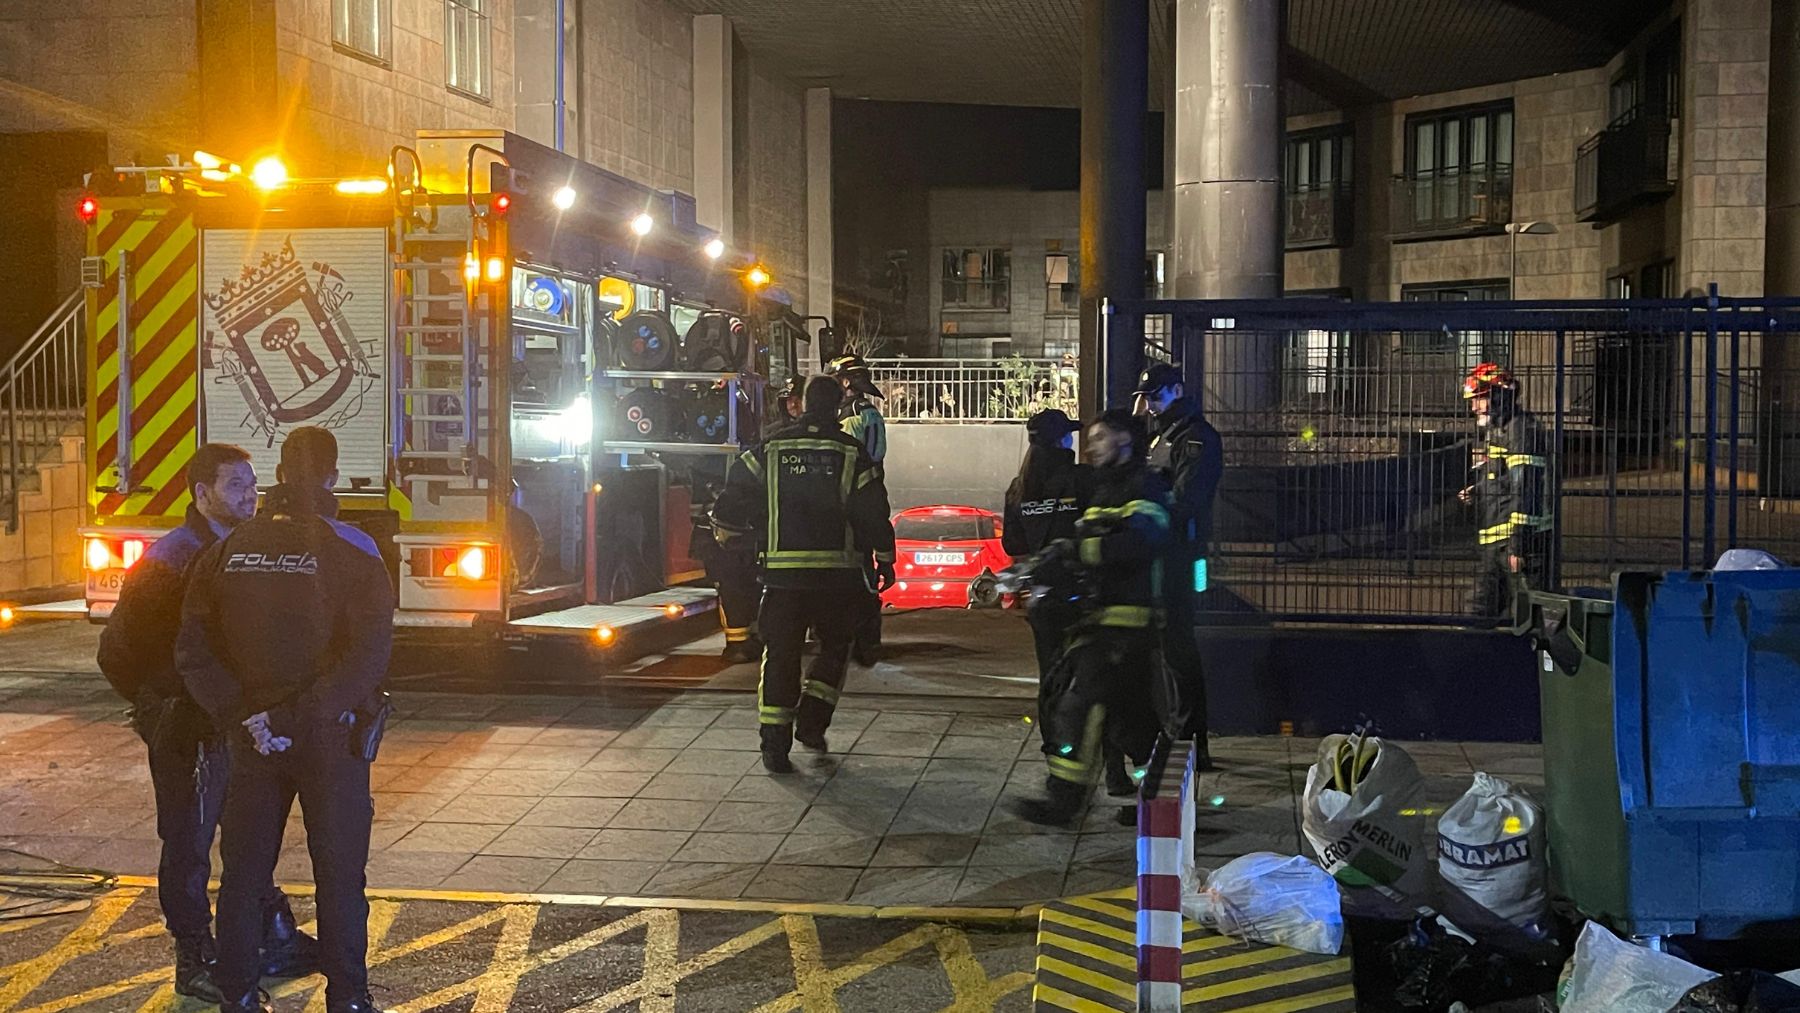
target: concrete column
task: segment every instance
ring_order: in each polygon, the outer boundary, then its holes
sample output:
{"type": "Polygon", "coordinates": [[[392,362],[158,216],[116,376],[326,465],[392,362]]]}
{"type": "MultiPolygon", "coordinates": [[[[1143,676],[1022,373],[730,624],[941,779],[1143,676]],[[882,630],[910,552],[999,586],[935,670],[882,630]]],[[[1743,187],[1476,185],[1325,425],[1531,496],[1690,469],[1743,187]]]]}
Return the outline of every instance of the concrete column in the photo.
{"type": "MultiPolygon", "coordinates": [[[[1173,282],[1176,298],[1275,298],[1281,296],[1284,246],[1281,180],[1283,133],[1280,57],[1284,25],[1282,0],[1178,0],[1176,30],[1176,173],[1173,282]]],[[[1271,338],[1213,332],[1205,339],[1204,401],[1222,425],[1234,414],[1272,408],[1279,393],[1280,347],[1271,338]]]]}
{"type": "Polygon", "coordinates": [[[734,229],[733,126],[733,34],[731,24],[723,15],[699,15],[694,18],[693,44],[694,144],[694,175],[698,222],[703,226],[717,230],[729,245],[734,229]]]}
{"type": "MultiPolygon", "coordinates": [[[[1800,296],[1800,0],[1774,0],[1771,9],[1767,140],[1764,290],[1768,296],[1800,296]]],[[[1762,441],[1768,448],[1760,464],[1762,488],[1779,497],[1800,494],[1800,342],[1793,334],[1764,334],[1761,358],[1765,389],[1772,401],[1765,413],[1770,439],[1762,441]]]]}
{"type": "Polygon", "coordinates": [[[1163,5],[1164,38],[1168,40],[1169,50],[1165,56],[1162,79],[1159,83],[1162,99],[1163,121],[1163,169],[1162,186],[1164,193],[1163,218],[1163,247],[1165,254],[1165,287],[1162,298],[1174,298],[1173,271],[1174,267],[1176,166],[1177,79],[1176,72],[1176,31],[1178,2],[1168,0],[1163,5]]]}
{"type": "MultiPolygon", "coordinates": [[[[805,92],[805,127],[807,170],[807,313],[830,318],[834,314],[832,165],[832,97],[829,88],[811,88],[805,92]]],[[[812,324],[815,338],[820,324],[812,324]]]]}
{"type": "Polygon", "coordinates": [[[1148,74],[1148,0],[1083,0],[1082,102],[1080,172],[1080,311],[1081,411],[1087,416],[1106,406],[1127,406],[1142,358],[1142,326],[1117,320],[1103,346],[1099,315],[1102,299],[1137,300],[1143,297],[1143,267],[1146,250],[1145,170],[1148,74]]]}

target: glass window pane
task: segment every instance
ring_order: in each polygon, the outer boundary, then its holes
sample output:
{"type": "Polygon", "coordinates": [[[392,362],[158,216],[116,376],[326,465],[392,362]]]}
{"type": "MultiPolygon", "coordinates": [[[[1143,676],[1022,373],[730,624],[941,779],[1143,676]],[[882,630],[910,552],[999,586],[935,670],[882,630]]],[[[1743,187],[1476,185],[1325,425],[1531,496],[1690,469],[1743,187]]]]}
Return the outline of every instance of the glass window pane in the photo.
{"type": "Polygon", "coordinates": [[[1334,139],[1328,137],[1321,139],[1318,143],[1318,164],[1317,177],[1319,184],[1323,187],[1328,187],[1335,177],[1334,155],[1335,149],[1334,139]]]}
{"type": "Polygon", "coordinates": [[[1298,145],[1297,162],[1297,174],[1295,180],[1296,186],[1300,189],[1310,188],[1314,178],[1313,154],[1315,149],[1312,141],[1303,141],[1298,145]]]}
{"type": "Polygon", "coordinates": [[[1436,166],[1436,124],[1428,121],[1416,124],[1414,143],[1414,170],[1417,175],[1428,175],[1436,166]]]}
{"type": "Polygon", "coordinates": [[[1340,178],[1346,182],[1352,181],[1354,176],[1353,169],[1353,138],[1349,134],[1339,138],[1339,155],[1340,159],[1339,174],[1340,178]]]}
{"type": "Polygon", "coordinates": [[[1487,164],[1489,160],[1490,121],[1488,116],[1484,114],[1471,117],[1469,124],[1469,165],[1478,167],[1487,164]]]}
{"type": "Polygon", "coordinates": [[[1494,139],[1495,163],[1504,166],[1511,166],[1513,159],[1512,149],[1513,133],[1513,113],[1509,110],[1497,113],[1494,139]]]}
{"type": "Polygon", "coordinates": [[[1453,172],[1462,167],[1462,121],[1452,118],[1443,124],[1443,151],[1441,164],[1446,173],[1453,172]]]}

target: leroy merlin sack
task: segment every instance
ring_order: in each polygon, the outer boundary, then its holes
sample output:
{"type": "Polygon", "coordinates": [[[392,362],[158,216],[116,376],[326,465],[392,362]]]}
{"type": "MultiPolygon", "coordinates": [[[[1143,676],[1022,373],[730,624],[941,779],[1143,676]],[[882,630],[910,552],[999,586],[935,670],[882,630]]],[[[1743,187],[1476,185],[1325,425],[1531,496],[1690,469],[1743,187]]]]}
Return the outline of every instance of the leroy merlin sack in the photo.
{"type": "Polygon", "coordinates": [[[1421,806],[1424,781],[1412,758],[1399,746],[1376,737],[1358,735],[1326,737],[1308,776],[1304,794],[1303,832],[1319,862],[1346,889],[1345,901],[1352,906],[1398,907],[1410,911],[1428,903],[1432,855],[1423,845],[1422,828],[1426,822],[1421,806]]]}

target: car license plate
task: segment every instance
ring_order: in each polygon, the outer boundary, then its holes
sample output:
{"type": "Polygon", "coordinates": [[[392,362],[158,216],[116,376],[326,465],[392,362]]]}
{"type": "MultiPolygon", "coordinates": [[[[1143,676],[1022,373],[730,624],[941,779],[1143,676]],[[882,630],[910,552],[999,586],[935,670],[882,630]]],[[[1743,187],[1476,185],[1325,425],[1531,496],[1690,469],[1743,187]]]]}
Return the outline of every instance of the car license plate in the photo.
{"type": "Polygon", "coordinates": [[[958,566],[964,564],[966,557],[964,553],[956,552],[915,552],[914,557],[916,565],[929,566],[958,566]]]}
{"type": "Polygon", "coordinates": [[[124,577],[127,571],[123,568],[111,568],[89,573],[86,579],[86,597],[90,600],[114,600],[118,598],[124,577]]]}

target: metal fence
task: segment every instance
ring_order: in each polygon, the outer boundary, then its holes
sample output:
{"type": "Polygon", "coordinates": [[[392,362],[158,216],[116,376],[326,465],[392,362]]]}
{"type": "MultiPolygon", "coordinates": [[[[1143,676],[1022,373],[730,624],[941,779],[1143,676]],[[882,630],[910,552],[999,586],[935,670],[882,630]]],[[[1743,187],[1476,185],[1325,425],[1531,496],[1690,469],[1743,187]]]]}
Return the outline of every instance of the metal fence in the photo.
{"type": "Polygon", "coordinates": [[[870,362],[873,380],[884,396],[882,408],[885,416],[892,421],[961,423],[1022,422],[1039,410],[1057,407],[1073,416],[1077,415],[1078,383],[1075,359],[1029,359],[1016,357],[1004,359],[875,359],[870,362]]]}
{"type": "Polygon", "coordinates": [[[18,530],[22,495],[36,486],[38,464],[53,459],[61,451],[60,440],[66,436],[78,435],[85,415],[83,366],[84,298],[80,288],[63,302],[9,360],[0,365],[0,472],[0,507],[8,534],[18,530]]]}
{"type": "Polygon", "coordinates": [[[1785,337],[1800,328],[1800,302],[1700,299],[1644,302],[1350,304],[1311,300],[1252,302],[1152,302],[1115,306],[1106,324],[1161,334],[1150,351],[1179,361],[1224,441],[1228,469],[1217,504],[1209,607],[1288,617],[1468,621],[1477,562],[1474,516],[1457,495],[1469,483],[1475,427],[1459,386],[1472,365],[1502,362],[1521,380],[1523,406],[1537,417],[1552,442],[1554,529],[1545,582],[1567,587],[1605,585],[1619,568],[1708,566],[1727,547],[1755,547],[1800,561],[1800,355],[1783,360],[1785,337]]]}

